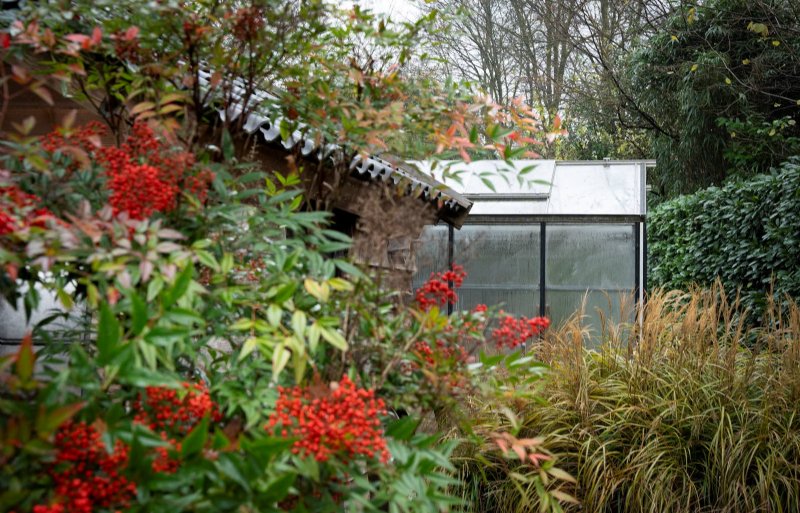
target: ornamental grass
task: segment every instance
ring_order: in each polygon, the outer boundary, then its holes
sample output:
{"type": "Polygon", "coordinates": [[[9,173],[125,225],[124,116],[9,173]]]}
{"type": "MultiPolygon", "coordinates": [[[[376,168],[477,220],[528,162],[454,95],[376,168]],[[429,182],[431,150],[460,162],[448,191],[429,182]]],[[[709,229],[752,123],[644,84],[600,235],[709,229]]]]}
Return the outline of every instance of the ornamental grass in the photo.
{"type": "MultiPolygon", "coordinates": [[[[794,301],[784,300],[782,305],[766,304],[765,327],[748,328],[738,299],[728,296],[718,284],[709,290],[655,292],[633,318],[640,322],[625,324],[604,323],[598,334],[603,344],[596,350],[585,349],[590,334],[578,314],[559,328],[548,331],[538,349],[538,356],[552,368],[540,391],[546,404],[476,404],[474,410],[486,414],[486,423],[518,424],[518,438],[537,439],[559,467],[577,479],[571,492],[580,503],[561,503],[567,511],[604,512],[800,512],[800,309],[794,301]]],[[[464,459],[464,469],[476,476],[465,493],[475,512],[508,512],[539,511],[538,484],[485,459],[485,448],[478,447],[464,459]]]]}

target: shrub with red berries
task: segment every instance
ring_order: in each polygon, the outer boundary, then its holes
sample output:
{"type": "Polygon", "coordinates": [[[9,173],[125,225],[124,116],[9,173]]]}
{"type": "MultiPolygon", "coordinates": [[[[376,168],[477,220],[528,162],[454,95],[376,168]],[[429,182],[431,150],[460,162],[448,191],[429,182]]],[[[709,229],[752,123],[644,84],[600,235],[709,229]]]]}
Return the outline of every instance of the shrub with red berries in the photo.
{"type": "Polygon", "coordinates": [[[152,464],[153,472],[174,473],[178,468],[181,461],[172,455],[180,452],[181,446],[177,437],[183,437],[198,425],[207,416],[214,422],[220,422],[222,417],[205,384],[184,382],[181,390],[152,386],[146,387],[144,396],[140,395],[133,405],[134,421],[147,426],[169,445],[155,448],[156,456],[152,464]]]}
{"type": "Polygon", "coordinates": [[[126,508],[136,493],[136,485],[121,474],[127,465],[128,449],[121,441],[117,441],[110,452],[106,447],[97,428],[84,422],[67,422],[59,428],[55,436],[55,458],[50,472],[54,482],[55,502],[49,506],[39,505],[33,508],[34,513],[56,512],[71,513],[90,513],[103,509],[117,509],[126,508]]]}
{"type": "Polygon", "coordinates": [[[0,187],[0,237],[32,226],[44,227],[46,220],[55,218],[51,212],[40,205],[40,200],[35,196],[26,193],[15,186],[0,187]]]}
{"type": "Polygon", "coordinates": [[[188,152],[171,150],[146,123],[138,122],[133,125],[126,143],[118,147],[105,147],[98,150],[97,156],[107,175],[110,194],[109,202],[116,213],[125,212],[133,219],[144,219],[156,212],[168,212],[175,209],[180,191],[184,190],[196,196],[200,201],[204,201],[208,185],[213,179],[213,174],[205,170],[193,175],[189,173],[195,163],[194,155],[188,152]]]}
{"type": "Polygon", "coordinates": [[[518,318],[509,315],[505,315],[500,321],[500,326],[492,331],[492,337],[498,348],[508,348],[512,349],[524,344],[538,335],[549,326],[550,320],[544,317],[537,317],[529,318],[522,316],[518,318]]]}
{"type": "Polygon", "coordinates": [[[295,453],[305,457],[310,456],[322,463],[334,457],[347,462],[361,456],[371,459],[376,458],[386,463],[390,456],[380,425],[380,416],[386,413],[384,401],[376,397],[373,390],[358,388],[346,375],[329,386],[279,388],[280,396],[266,426],[267,431],[274,435],[296,439],[291,450],[295,453]]]}
{"type": "Polygon", "coordinates": [[[435,305],[440,307],[450,304],[455,304],[458,299],[455,289],[459,288],[463,283],[466,274],[462,266],[457,265],[453,265],[451,270],[437,273],[432,273],[428,280],[416,292],[416,300],[417,304],[421,310],[426,311],[435,305]]]}

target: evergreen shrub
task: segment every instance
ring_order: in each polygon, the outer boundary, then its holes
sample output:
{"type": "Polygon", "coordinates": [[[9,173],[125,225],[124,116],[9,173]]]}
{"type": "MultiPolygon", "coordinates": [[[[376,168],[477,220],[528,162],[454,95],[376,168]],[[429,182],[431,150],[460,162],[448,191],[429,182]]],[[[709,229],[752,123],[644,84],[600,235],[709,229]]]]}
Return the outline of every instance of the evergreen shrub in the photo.
{"type": "Polygon", "coordinates": [[[758,176],[748,180],[732,182],[720,187],[712,187],[660,204],[650,215],[648,224],[649,286],[683,290],[691,284],[708,285],[719,279],[727,291],[740,290],[743,305],[750,309],[750,322],[762,322],[766,297],[772,292],[779,299],[785,296],[800,297],[800,168],[800,157],[793,157],[771,174],[758,176]]]}

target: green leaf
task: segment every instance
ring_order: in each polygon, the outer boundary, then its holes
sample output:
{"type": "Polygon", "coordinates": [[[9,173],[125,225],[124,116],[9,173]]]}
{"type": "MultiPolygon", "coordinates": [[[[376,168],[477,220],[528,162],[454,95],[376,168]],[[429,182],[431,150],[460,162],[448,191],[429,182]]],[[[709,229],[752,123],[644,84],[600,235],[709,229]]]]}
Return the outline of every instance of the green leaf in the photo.
{"type": "Polygon", "coordinates": [[[335,277],[328,280],[328,284],[335,290],[340,291],[344,291],[349,292],[354,290],[354,285],[350,282],[341,278],[335,277]]]}
{"type": "Polygon", "coordinates": [[[213,254],[205,250],[195,250],[195,254],[197,255],[198,259],[202,264],[216,272],[220,272],[220,266],[213,254]]]}
{"type": "Polygon", "coordinates": [[[189,262],[176,278],[175,283],[169,292],[168,299],[165,305],[170,306],[177,302],[187,291],[192,280],[194,268],[189,262]]]}
{"type": "Polygon", "coordinates": [[[296,310],[292,316],[292,320],[291,322],[293,331],[297,337],[302,339],[305,334],[307,322],[307,317],[305,313],[300,310],[296,310]]]}
{"type": "Polygon", "coordinates": [[[120,340],[120,325],[110,307],[107,303],[102,303],[100,307],[100,315],[97,332],[98,363],[102,366],[108,364],[116,353],[117,348],[120,340]]]}
{"type": "Polygon", "coordinates": [[[203,448],[208,436],[209,417],[207,414],[197,426],[196,426],[186,435],[181,444],[181,454],[183,458],[199,453],[203,448]]]}
{"type": "Polygon", "coordinates": [[[495,186],[493,182],[487,178],[483,177],[480,177],[480,179],[484,185],[486,185],[492,192],[496,192],[496,190],[495,186]]]}
{"type": "Polygon", "coordinates": [[[415,433],[421,421],[410,416],[406,416],[390,423],[387,427],[385,432],[386,436],[392,437],[397,440],[401,440],[406,441],[411,439],[415,433]]]}
{"type": "Polygon", "coordinates": [[[330,294],[330,286],[326,283],[320,283],[310,278],[306,278],[304,282],[304,286],[307,292],[314,297],[320,301],[324,303],[328,301],[330,294]]]}
{"type": "Polygon", "coordinates": [[[267,318],[269,323],[274,327],[280,326],[281,319],[283,314],[283,309],[275,304],[270,304],[267,310],[267,318]]]}
{"type": "Polygon", "coordinates": [[[321,330],[319,325],[316,321],[309,326],[306,334],[310,352],[312,353],[316,352],[321,334],[321,330]]]}
{"type": "Polygon", "coordinates": [[[141,334],[149,319],[148,314],[147,304],[137,293],[132,291],[130,294],[131,306],[131,330],[134,336],[141,334]]]}
{"type": "Polygon", "coordinates": [[[226,161],[230,161],[234,159],[235,154],[235,150],[231,135],[227,129],[225,128],[222,133],[221,142],[223,157],[226,161]]]}
{"type": "Polygon", "coordinates": [[[273,352],[272,364],[273,380],[277,381],[279,376],[288,363],[291,356],[290,351],[287,350],[284,343],[279,343],[275,348],[273,352]]]}
{"type": "Polygon", "coordinates": [[[568,482],[573,483],[577,482],[575,478],[568,473],[561,469],[554,467],[547,470],[547,473],[557,479],[568,482]]]}
{"type": "Polygon", "coordinates": [[[281,286],[276,292],[273,298],[274,301],[279,304],[282,304],[293,296],[298,287],[298,283],[292,282],[281,286]]]}
{"type": "Polygon", "coordinates": [[[82,402],[64,406],[51,410],[47,411],[42,408],[37,415],[36,424],[36,430],[39,435],[46,437],[54,432],[65,422],[71,418],[83,408],[85,403],[82,402]]]}
{"type": "Polygon", "coordinates": [[[157,276],[152,279],[148,285],[147,292],[147,302],[152,302],[164,288],[164,280],[159,276],[157,276]]]}
{"type": "Polygon", "coordinates": [[[258,339],[254,337],[249,337],[245,342],[242,347],[241,351],[238,358],[238,361],[241,361],[254,351],[258,344],[258,339]]]}
{"type": "Polygon", "coordinates": [[[286,473],[270,481],[263,493],[264,498],[272,502],[282,501],[288,494],[296,479],[297,475],[294,473],[286,473]]]}
{"type": "Polygon", "coordinates": [[[321,328],[321,334],[323,338],[333,346],[338,349],[342,351],[347,351],[348,347],[347,341],[345,339],[339,332],[333,329],[321,328]]]}
{"type": "Polygon", "coordinates": [[[343,272],[359,278],[367,278],[362,271],[352,264],[346,261],[342,260],[335,260],[335,266],[343,272]]]}
{"type": "Polygon", "coordinates": [[[251,319],[245,318],[241,318],[231,325],[230,328],[231,330],[242,331],[252,330],[255,326],[255,322],[251,319]]]}
{"type": "Polygon", "coordinates": [[[32,337],[30,333],[27,333],[23,338],[16,356],[15,369],[17,377],[24,383],[28,383],[32,379],[36,357],[33,348],[32,337]]]}

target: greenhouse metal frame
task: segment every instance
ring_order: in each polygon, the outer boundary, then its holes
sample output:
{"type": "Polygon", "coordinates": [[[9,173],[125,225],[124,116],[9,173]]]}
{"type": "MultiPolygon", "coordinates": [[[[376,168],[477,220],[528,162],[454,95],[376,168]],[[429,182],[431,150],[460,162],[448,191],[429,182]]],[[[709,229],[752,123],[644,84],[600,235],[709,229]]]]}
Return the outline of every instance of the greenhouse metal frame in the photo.
{"type": "MultiPolygon", "coordinates": [[[[505,303],[505,310],[518,315],[542,315],[561,321],[569,317],[586,301],[586,314],[591,324],[598,322],[598,308],[618,321],[622,315],[618,304],[616,312],[607,310],[617,299],[614,295],[631,295],[634,302],[644,301],[647,284],[646,239],[646,176],[656,162],[650,160],[606,161],[520,161],[511,170],[504,161],[479,161],[454,165],[451,171],[460,174],[461,183],[450,185],[475,203],[461,231],[442,225],[427,227],[417,247],[418,267],[414,285],[418,285],[432,273],[459,264],[464,266],[468,274],[455,309],[467,309],[479,304],[505,303]],[[522,170],[525,180],[516,179],[522,170]],[[515,178],[503,181],[504,174],[515,178]],[[495,180],[489,185],[486,178],[495,180]]],[[[428,163],[420,163],[421,170],[431,171],[428,163]]]]}

